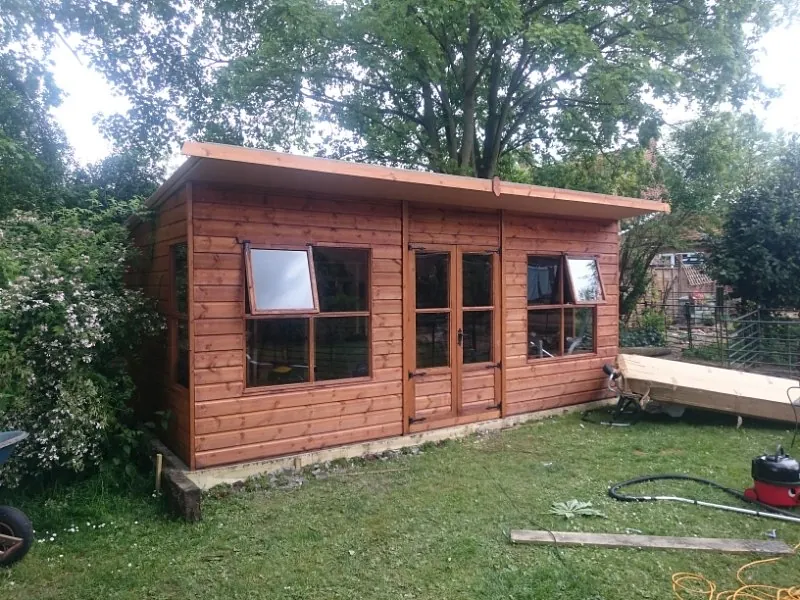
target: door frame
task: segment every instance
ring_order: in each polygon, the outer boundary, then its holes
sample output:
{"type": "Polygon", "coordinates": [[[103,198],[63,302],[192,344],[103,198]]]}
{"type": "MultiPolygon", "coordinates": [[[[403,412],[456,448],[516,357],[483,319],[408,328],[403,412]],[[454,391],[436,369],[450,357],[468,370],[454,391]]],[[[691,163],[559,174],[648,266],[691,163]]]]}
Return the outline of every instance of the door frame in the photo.
{"type": "Polygon", "coordinates": [[[403,257],[405,288],[403,306],[404,338],[403,345],[403,378],[403,428],[405,433],[496,418],[500,416],[502,404],[502,325],[503,303],[501,250],[497,248],[464,244],[409,243],[405,246],[403,257]],[[459,330],[463,331],[463,254],[483,254],[492,255],[492,361],[466,366],[466,371],[488,368],[491,363],[495,364],[494,388],[495,392],[495,406],[484,411],[463,413],[462,385],[465,368],[463,361],[463,344],[458,343],[459,330]],[[448,365],[444,367],[425,368],[424,374],[418,372],[417,365],[416,332],[416,252],[450,253],[449,288],[449,340],[448,365]],[[448,373],[451,377],[451,409],[449,413],[432,419],[416,420],[416,384],[421,376],[448,373]]]}

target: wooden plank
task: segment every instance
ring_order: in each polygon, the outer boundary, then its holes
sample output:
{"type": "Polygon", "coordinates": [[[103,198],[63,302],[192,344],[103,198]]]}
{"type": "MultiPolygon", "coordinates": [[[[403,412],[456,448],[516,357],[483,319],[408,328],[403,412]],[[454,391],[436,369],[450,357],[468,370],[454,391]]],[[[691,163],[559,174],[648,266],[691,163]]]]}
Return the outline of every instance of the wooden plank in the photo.
{"type": "Polygon", "coordinates": [[[262,394],[235,395],[226,399],[198,401],[196,408],[198,417],[211,417],[237,414],[326,403],[397,395],[402,393],[402,380],[398,378],[380,382],[367,382],[314,387],[296,390],[283,390],[266,392],[262,394]]]}
{"type": "Polygon", "coordinates": [[[194,285],[194,302],[244,302],[244,294],[243,287],[238,285],[230,286],[200,286],[194,285]]]}
{"type": "Polygon", "coordinates": [[[588,392],[581,392],[567,395],[561,394],[543,398],[539,398],[525,402],[507,403],[507,414],[512,415],[528,413],[567,407],[578,404],[582,404],[594,401],[610,398],[610,393],[606,390],[599,390],[588,392]]]}
{"type": "Polygon", "coordinates": [[[451,427],[500,418],[500,410],[481,410],[461,415],[434,419],[412,424],[410,428],[411,432],[413,433],[446,427],[451,427]]]}
{"type": "MultiPolygon", "coordinates": [[[[635,355],[619,355],[618,364],[626,379],[626,383],[633,392],[644,394],[649,388],[651,400],[755,417],[795,423],[794,411],[787,395],[787,389],[797,385],[797,381],[738,371],[635,355]]],[[[800,406],[797,400],[794,405],[800,406]]]]}
{"type": "Polygon", "coordinates": [[[381,216],[355,212],[345,213],[327,210],[315,206],[304,210],[295,210],[290,203],[292,199],[286,198],[287,204],[280,207],[263,206],[259,207],[243,205],[235,199],[232,204],[199,204],[196,210],[198,218],[207,221],[223,221],[231,223],[254,224],[270,227],[289,225],[301,227],[313,226],[327,228],[397,232],[401,226],[397,215],[389,216],[381,216]]]}
{"type": "Polygon", "coordinates": [[[197,452],[197,468],[204,468],[291,454],[369,440],[375,440],[387,437],[396,436],[402,434],[402,428],[399,422],[354,429],[301,436],[296,438],[234,447],[225,449],[197,452]]]}
{"type": "Polygon", "coordinates": [[[194,308],[194,319],[208,319],[241,318],[244,316],[243,311],[243,303],[238,301],[232,301],[228,302],[209,302],[195,303],[194,308]]]}
{"type": "Polygon", "coordinates": [[[242,365],[227,367],[216,367],[208,369],[196,369],[194,373],[194,381],[196,385],[219,383],[235,382],[243,380],[244,376],[244,370],[242,365]]]}
{"type": "Polygon", "coordinates": [[[242,266],[235,269],[224,269],[220,268],[204,269],[196,269],[194,275],[194,281],[195,285],[235,286],[243,285],[244,279],[242,266]]]}
{"type": "Polygon", "coordinates": [[[212,352],[195,353],[194,358],[194,363],[195,369],[209,369],[233,366],[243,366],[244,362],[244,358],[241,349],[212,352]]]}
{"type": "Polygon", "coordinates": [[[384,201],[373,201],[362,198],[345,198],[314,194],[297,193],[261,188],[249,188],[233,184],[226,185],[198,185],[198,196],[197,203],[228,206],[232,203],[249,208],[284,208],[288,206],[300,211],[313,211],[343,214],[350,214],[400,218],[400,203],[388,203],[384,201]]]}
{"type": "Polygon", "coordinates": [[[196,352],[212,352],[226,350],[234,350],[244,348],[244,336],[240,334],[229,334],[225,335],[195,336],[195,348],[196,352]]]}
{"type": "Polygon", "coordinates": [[[604,389],[605,381],[601,379],[596,380],[582,381],[571,383],[559,383],[554,385],[531,387],[517,391],[509,391],[506,395],[506,401],[511,404],[555,396],[567,395],[582,392],[592,392],[604,389]]]}
{"type": "Polygon", "coordinates": [[[401,404],[401,396],[397,394],[375,398],[357,399],[347,401],[269,410],[216,417],[197,419],[197,431],[199,435],[206,434],[251,429],[267,426],[293,423],[297,423],[334,417],[369,413],[399,408],[401,404]]]}
{"type": "Polygon", "coordinates": [[[241,333],[243,330],[243,321],[240,316],[239,318],[217,319],[202,319],[194,321],[194,327],[195,335],[211,335],[232,334],[241,333]]]}
{"type": "Polygon", "coordinates": [[[373,356],[380,356],[390,354],[401,354],[402,350],[402,339],[393,339],[395,340],[377,341],[373,342],[371,348],[372,348],[373,356]]]}
{"type": "Polygon", "coordinates": [[[597,546],[615,548],[622,548],[626,547],[677,550],[693,550],[735,553],[777,554],[782,555],[794,554],[793,548],[781,540],[766,540],[659,536],[594,533],[523,530],[511,530],[510,535],[512,543],[579,546],[597,546]]]}
{"type": "Polygon", "coordinates": [[[267,227],[260,224],[225,221],[196,221],[194,235],[202,237],[208,237],[215,239],[227,237],[231,238],[248,239],[254,244],[278,244],[313,243],[324,242],[342,244],[348,243],[385,245],[394,244],[399,245],[401,241],[399,227],[396,232],[365,229],[358,230],[352,229],[335,229],[316,226],[271,225],[267,227]]]}
{"type": "Polygon", "coordinates": [[[424,233],[419,232],[411,234],[410,238],[412,243],[425,244],[468,244],[474,246],[481,246],[490,249],[496,249],[499,244],[499,239],[497,236],[485,235],[476,235],[468,232],[456,234],[438,233],[424,233]]]}
{"type": "Polygon", "coordinates": [[[225,432],[215,433],[195,436],[195,447],[197,451],[215,450],[245,445],[255,444],[322,433],[326,433],[379,425],[397,424],[399,427],[402,414],[400,406],[392,409],[374,412],[348,415],[316,420],[310,419],[298,422],[225,432]]]}

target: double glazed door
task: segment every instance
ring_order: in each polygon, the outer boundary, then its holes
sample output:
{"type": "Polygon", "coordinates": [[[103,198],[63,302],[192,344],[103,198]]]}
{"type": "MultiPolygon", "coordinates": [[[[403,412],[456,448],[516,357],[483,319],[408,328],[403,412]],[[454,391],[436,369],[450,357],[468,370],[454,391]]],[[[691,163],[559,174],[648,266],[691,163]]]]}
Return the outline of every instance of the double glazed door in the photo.
{"type": "Polygon", "coordinates": [[[413,405],[409,411],[411,425],[446,420],[456,422],[468,417],[472,420],[494,417],[499,405],[500,366],[499,325],[499,256],[497,252],[461,245],[438,245],[411,249],[408,254],[412,266],[413,330],[414,336],[410,394],[413,405]]]}

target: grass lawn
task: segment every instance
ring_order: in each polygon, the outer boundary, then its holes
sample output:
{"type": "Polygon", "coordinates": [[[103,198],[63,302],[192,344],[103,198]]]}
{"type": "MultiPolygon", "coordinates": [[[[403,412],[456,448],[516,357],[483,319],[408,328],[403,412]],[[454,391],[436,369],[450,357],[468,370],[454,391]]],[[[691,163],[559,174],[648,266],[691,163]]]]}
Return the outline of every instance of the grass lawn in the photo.
{"type": "MultiPolygon", "coordinates": [[[[251,483],[244,491],[211,494],[204,502],[204,521],[188,526],[165,517],[160,500],[152,498],[144,481],[133,481],[124,492],[98,478],[41,497],[9,498],[31,515],[39,537],[55,530],[55,541],[37,542],[25,561],[0,574],[0,597],[34,599],[161,599],[165,598],[286,599],[562,599],[576,600],[672,598],[671,575],[674,571],[700,571],[723,587],[734,587],[736,567],[756,557],[695,552],[514,546],[508,542],[508,529],[519,528],[622,532],[631,527],[648,534],[762,538],[773,527],[790,544],[800,542],[800,525],[758,519],[681,504],[622,504],[606,497],[608,484],[645,473],[668,472],[695,474],[740,488],[749,483],[750,458],[791,439],[787,430],[748,422],[737,432],[731,418],[710,419],[690,416],[679,421],[642,422],[632,428],[608,428],[582,423],[577,415],[528,424],[513,430],[423,448],[422,453],[354,465],[321,480],[308,473],[303,484],[295,489],[271,489],[264,481],[251,483]],[[593,502],[609,519],[582,517],[568,521],[547,513],[551,502],[575,498],[593,502]]],[[[754,571],[760,581],[800,585],[800,558],[792,557],[754,571]]],[[[728,498],[702,488],[682,491],[728,502],[728,498]]]]}

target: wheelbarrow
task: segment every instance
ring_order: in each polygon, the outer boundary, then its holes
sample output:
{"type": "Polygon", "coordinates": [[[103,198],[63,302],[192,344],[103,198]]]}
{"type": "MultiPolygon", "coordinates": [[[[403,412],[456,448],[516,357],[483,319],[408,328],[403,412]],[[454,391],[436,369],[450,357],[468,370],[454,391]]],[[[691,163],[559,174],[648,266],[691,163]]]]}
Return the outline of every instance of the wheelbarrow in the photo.
{"type": "MultiPolygon", "coordinates": [[[[33,541],[33,530],[31,522],[23,512],[10,506],[0,506],[0,566],[7,566],[23,558],[30,548],[33,541]]],[[[0,465],[6,462],[13,452],[16,445],[28,437],[28,433],[21,431],[0,432],[0,465]]]]}

